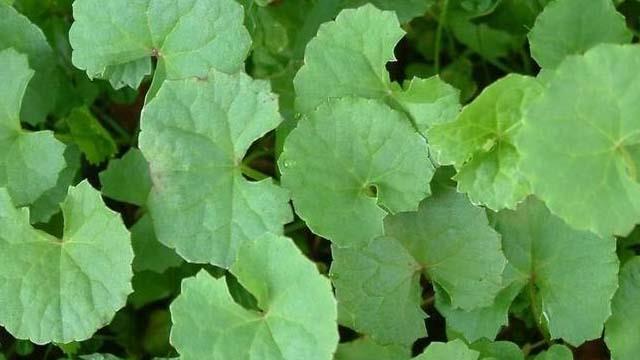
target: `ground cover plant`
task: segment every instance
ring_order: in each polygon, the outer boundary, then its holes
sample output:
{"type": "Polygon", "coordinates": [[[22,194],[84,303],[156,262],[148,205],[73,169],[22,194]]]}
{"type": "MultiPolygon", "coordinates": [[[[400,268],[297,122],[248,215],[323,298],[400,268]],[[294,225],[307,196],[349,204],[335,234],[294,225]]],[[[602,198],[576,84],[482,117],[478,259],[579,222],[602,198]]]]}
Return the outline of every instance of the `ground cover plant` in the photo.
{"type": "Polygon", "coordinates": [[[640,355],[640,50],[639,39],[640,1],[625,0],[0,0],[0,359],[369,360],[500,360],[639,359],[640,355]]]}

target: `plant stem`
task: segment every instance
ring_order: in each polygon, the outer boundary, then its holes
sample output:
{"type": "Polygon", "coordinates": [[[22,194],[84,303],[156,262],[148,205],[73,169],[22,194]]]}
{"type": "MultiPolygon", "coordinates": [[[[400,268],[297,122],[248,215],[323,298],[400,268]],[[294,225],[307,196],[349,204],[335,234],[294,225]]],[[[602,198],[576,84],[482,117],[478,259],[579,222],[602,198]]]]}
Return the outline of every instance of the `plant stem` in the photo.
{"type": "Polygon", "coordinates": [[[307,227],[306,223],[300,219],[299,219],[294,222],[286,225],[285,226],[284,230],[285,234],[290,234],[307,227]]]}
{"type": "Polygon", "coordinates": [[[440,58],[442,35],[444,27],[444,23],[446,22],[447,13],[449,5],[449,0],[443,0],[441,12],[439,16],[438,25],[436,33],[435,44],[435,52],[434,56],[435,64],[435,73],[439,75],[440,69],[440,58]]]}
{"type": "Polygon", "coordinates": [[[243,174],[253,180],[254,180],[258,181],[266,179],[271,177],[270,176],[252,168],[244,164],[241,165],[241,170],[243,174]]]}

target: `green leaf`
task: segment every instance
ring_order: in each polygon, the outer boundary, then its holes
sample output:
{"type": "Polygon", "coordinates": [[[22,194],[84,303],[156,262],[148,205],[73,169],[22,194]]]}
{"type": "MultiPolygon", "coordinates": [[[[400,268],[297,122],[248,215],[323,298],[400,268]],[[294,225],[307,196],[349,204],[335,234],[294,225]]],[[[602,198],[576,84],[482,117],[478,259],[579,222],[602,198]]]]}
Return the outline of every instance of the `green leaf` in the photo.
{"type": "Polygon", "coordinates": [[[69,187],[75,184],[81,165],[81,153],[77,146],[69,145],[64,152],[66,167],[60,173],[56,185],[42,194],[36,201],[31,204],[30,209],[30,217],[32,223],[45,223],[49,221],[51,217],[60,211],[60,204],[66,198],[69,187]]]}
{"type": "Polygon", "coordinates": [[[385,219],[385,231],[387,235],[397,239],[421,266],[427,277],[447,293],[454,308],[469,310],[490,305],[502,287],[502,273],[506,264],[505,258],[501,250],[499,235],[490,227],[484,210],[472,205],[464,195],[458,193],[452,188],[443,188],[431,197],[422,202],[417,212],[408,212],[390,216],[385,219]]]}
{"type": "Polygon", "coordinates": [[[477,23],[472,19],[467,16],[462,16],[460,13],[452,12],[448,19],[450,23],[451,30],[455,37],[463,44],[486,59],[491,60],[507,56],[512,51],[518,49],[523,41],[522,37],[500,30],[494,29],[484,23],[477,23]]]}
{"type": "Polygon", "coordinates": [[[516,145],[521,155],[521,169],[531,183],[534,194],[543,200],[554,214],[558,215],[573,227],[589,230],[603,236],[614,234],[626,236],[640,220],[640,124],[637,120],[640,115],[637,105],[640,89],[635,85],[638,80],[637,72],[631,70],[640,67],[640,47],[619,45],[600,45],[581,56],[571,56],[559,66],[549,80],[542,95],[532,102],[525,112],[522,127],[516,137],[516,145]]]}
{"type": "Polygon", "coordinates": [[[481,359],[494,360],[524,360],[524,356],[522,351],[515,343],[507,341],[498,341],[494,342],[487,340],[480,340],[468,346],[473,350],[480,352],[481,359]]]}
{"type": "Polygon", "coordinates": [[[118,150],[115,142],[108,131],[104,128],[87,108],[81,107],[72,110],[68,117],[66,118],[66,122],[69,127],[71,136],[73,141],[80,149],[87,159],[89,163],[95,165],[99,164],[113,156],[118,150]]]}
{"type": "Polygon", "coordinates": [[[542,68],[556,68],[568,55],[582,54],[599,43],[627,43],[631,41],[632,33],[627,29],[624,16],[616,11],[615,7],[611,0],[557,0],[549,3],[538,17],[528,36],[532,55],[542,68]]]}
{"type": "Polygon", "coordinates": [[[153,186],[147,203],[159,241],[175,250],[189,262],[209,263],[223,267],[229,267],[235,259],[237,250],[242,243],[261,237],[265,233],[281,234],[283,225],[291,221],[292,216],[287,192],[273,184],[271,179],[255,182],[244,180],[241,170],[243,158],[251,143],[276,127],[282,120],[278,112],[277,99],[271,92],[267,82],[253,80],[243,73],[229,75],[213,70],[206,79],[190,79],[178,81],[167,81],[157,95],[145,108],[141,122],[140,149],[149,163],[153,186]]]}
{"type": "Polygon", "coordinates": [[[153,271],[158,273],[162,273],[169,268],[178,266],[183,263],[182,259],[171,249],[167,248],[158,241],[155,235],[151,218],[145,214],[131,229],[131,240],[135,256],[133,263],[133,268],[136,272],[148,270],[153,271]]]}
{"type": "Polygon", "coordinates": [[[332,248],[333,259],[331,274],[339,303],[339,318],[341,323],[369,336],[375,341],[384,344],[394,343],[409,346],[417,339],[426,335],[424,320],[426,315],[421,309],[421,300],[420,274],[424,274],[452,298],[454,307],[468,310],[482,306],[489,306],[500,289],[501,274],[505,265],[505,259],[500,250],[499,236],[489,225],[484,211],[471,205],[463,195],[456,193],[454,189],[446,189],[423,201],[417,212],[397,214],[385,218],[385,229],[389,237],[378,237],[362,248],[332,248]]]}
{"type": "Polygon", "coordinates": [[[572,353],[570,349],[563,345],[556,344],[552,346],[547,350],[538,354],[534,359],[537,360],[573,360],[574,358],[572,353]]]}
{"type": "Polygon", "coordinates": [[[379,10],[370,4],[357,9],[342,11],[335,20],[321,26],[316,37],[309,42],[305,55],[305,63],[296,76],[294,83],[297,96],[296,107],[301,113],[310,113],[328,99],[354,96],[385,101],[389,105],[407,114],[420,132],[424,133],[430,124],[452,120],[459,108],[458,90],[443,82],[437,77],[426,79],[415,78],[402,89],[397,83],[392,83],[385,66],[388,62],[396,60],[393,53],[394,47],[403,36],[404,32],[393,12],[379,10]]]}
{"type": "Polygon", "coordinates": [[[429,161],[426,141],[413,129],[405,117],[378,101],[358,98],[344,98],[327,102],[305,116],[287,138],[279,163],[283,186],[291,191],[296,212],[307,224],[313,232],[326,238],[341,246],[353,246],[365,244],[373,238],[383,234],[383,218],[390,213],[415,210],[421,200],[429,195],[429,182],[433,174],[433,167],[429,161]]]}
{"type": "MultiPolygon", "coordinates": [[[[64,145],[55,139],[51,131],[28,132],[23,130],[20,124],[19,115],[22,99],[28,84],[34,73],[29,67],[27,56],[20,54],[13,49],[0,50],[0,76],[3,80],[3,85],[0,89],[0,186],[6,187],[16,205],[21,206],[31,204],[47,191],[55,186],[58,179],[58,174],[65,168],[64,145]]],[[[0,13],[3,8],[0,4],[0,13]]]]}
{"type": "Polygon", "coordinates": [[[83,355],[79,357],[80,359],[85,360],[120,360],[120,358],[110,354],[93,354],[89,355],[83,355]]]}
{"type": "Polygon", "coordinates": [[[619,282],[620,286],[612,302],[612,314],[605,326],[605,341],[614,359],[633,359],[640,351],[640,340],[637,335],[640,330],[640,307],[638,303],[638,299],[640,295],[640,257],[634,257],[625,264],[620,273],[619,282]]]}
{"type": "Polygon", "coordinates": [[[90,78],[106,78],[119,87],[127,85],[136,89],[143,78],[150,73],[152,56],[158,58],[158,67],[162,73],[161,79],[183,79],[189,77],[206,77],[211,69],[232,73],[240,70],[250,47],[250,37],[243,25],[243,8],[233,0],[190,0],[178,2],[171,0],[112,0],[107,3],[99,0],[75,0],[73,13],[75,21],[70,31],[70,41],[73,48],[73,65],[87,72],[90,78]]]}
{"type": "MultiPolygon", "coordinates": [[[[24,92],[24,102],[19,119],[32,125],[42,123],[49,112],[53,110],[56,103],[57,94],[59,83],[55,56],[42,31],[25,17],[10,6],[0,3],[0,47],[0,51],[10,48],[28,56],[30,67],[35,70],[33,78],[24,92]]],[[[3,74],[2,79],[8,79],[7,75],[3,74]]],[[[14,104],[18,106],[19,102],[14,104]]]]}
{"type": "Polygon", "coordinates": [[[392,345],[383,346],[376,343],[367,337],[348,342],[339,344],[334,360],[369,360],[373,359],[380,360],[409,360],[411,356],[409,348],[400,346],[392,345]]]}
{"type": "Polygon", "coordinates": [[[503,287],[495,298],[493,303],[488,306],[481,307],[469,311],[453,308],[450,300],[446,292],[436,286],[436,307],[446,320],[447,327],[462,334],[466,340],[472,342],[483,338],[494,339],[502,327],[508,325],[508,318],[510,306],[522,288],[522,283],[518,282],[514,282],[517,277],[517,272],[511,265],[507,264],[503,276],[503,287]]]}
{"type": "Polygon", "coordinates": [[[427,132],[431,147],[438,161],[444,165],[454,165],[458,171],[455,178],[458,182],[458,190],[468,194],[473,203],[484,205],[496,211],[505,208],[513,208],[530,193],[529,184],[518,168],[519,156],[513,140],[522,125],[522,110],[529,102],[540,94],[542,87],[535,78],[512,74],[499,80],[488,87],[470,104],[465,107],[454,122],[436,125],[427,132]]]}
{"type": "Polygon", "coordinates": [[[611,313],[610,307],[611,299],[617,287],[617,275],[619,263],[615,252],[616,243],[614,238],[601,238],[589,232],[576,230],[570,227],[549,212],[541,202],[532,197],[518,207],[517,211],[506,210],[496,214],[496,228],[502,235],[504,252],[509,262],[519,273],[519,281],[526,287],[536,321],[548,327],[552,339],[561,338],[568,343],[577,346],[585,341],[601,337],[602,325],[611,313]]]}
{"type": "Polygon", "coordinates": [[[307,260],[288,238],[267,235],[257,241],[246,243],[240,249],[237,260],[230,270],[244,287],[257,298],[261,312],[247,310],[236,303],[230,295],[224,279],[215,279],[202,270],[196,277],[184,280],[181,294],[171,305],[172,321],[171,342],[184,360],[251,358],[296,360],[300,359],[317,360],[331,360],[338,343],[338,335],[336,323],[336,305],[329,282],[319,274],[314,264],[307,260]]]}
{"type": "Polygon", "coordinates": [[[396,239],[380,236],[361,249],[332,247],[332,258],[331,277],[335,288],[338,301],[339,319],[340,323],[368,336],[373,340],[381,344],[400,344],[408,348],[416,339],[427,336],[424,320],[427,314],[421,309],[421,297],[420,276],[421,266],[396,239]]]}
{"type": "Polygon", "coordinates": [[[132,148],[120,159],[110,161],[106,170],[101,172],[99,176],[103,195],[115,200],[141,206],[145,205],[152,185],[147,161],[138,149],[132,148]]]}
{"type": "Polygon", "coordinates": [[[467,345],[463,341],[458,339],[459,340],[454,340],[447,343],[436,342],[432,342],[421,355],[414,358],[414,360],[476,360],[479,358],[480,354],[476,351],[469,349],[467,345]]]}
{"type": "Polygon", "coordinates": [[[3,230],[0,236],[0,273],[4,274],[0,280],[0,323],[16,338],[29,340],[37,344],[52,342],[65,343],[88,339],[100,328],[109,322],[117,310],[124,306],[131,287],[133,253],[129,241],[129,234],[118,215],[105,206],[98,192],[85,181],[69,189],[68,197],[61,206],[64,216],[64,235],[60,239],[30,227],[28,210],[14,208],[5,190],[0,189],[0,226],[3,230]]]}
{"type": "Polygon", "coordinates": [[[399,19],[403,24],[408,22],[413,18],[424,15],[436,2],[435,0],[407,0],[403,1],[389,0],[339,0],[341,8],[352,8],[359,7],[368,3],[372,4],[378,8],[384,10],[395,11],[399,19]]]}

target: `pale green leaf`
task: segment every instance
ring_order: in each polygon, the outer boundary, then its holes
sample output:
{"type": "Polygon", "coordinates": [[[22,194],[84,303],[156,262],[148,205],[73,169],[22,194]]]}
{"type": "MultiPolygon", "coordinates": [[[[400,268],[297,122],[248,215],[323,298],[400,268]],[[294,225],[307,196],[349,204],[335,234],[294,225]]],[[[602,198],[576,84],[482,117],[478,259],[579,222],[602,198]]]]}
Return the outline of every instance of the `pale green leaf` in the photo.
{"type": "Polygon", "coordinates": [[[183,280],[181,295],[171,304],[172,321],[171,342],[180,354],[182,360],[220,359],[257,360],[331,360],[338,343],[338,336],[336,320],[336,306],[329,281],[318,273],[316,266],[305,258],[290,239],[273,235],[266,235],[253,242],[245,243],[239,250],[237,260],[230,270],[244,287],[256,297],[261,311],[248,310],[236,303],[231,296],[224,279],[216,279],[202,270],[196,277],[183,280]]]}
{"type": "Polygon", "coordinates": [[[68,188],[74,184],[78,176],[81,165],[81,153],[77,146],[69,145],[64,152],[64,157],[66,162],[66,166],[60,173],[56,185],[44,193],[34,202],[30,206],[30,217],[32,223],[46,223],[52,216],[60,211],[60,204],[67,197],[68,188]]]}
{"type": "MultiPolygon", "coordinates": [[[[24,94],[24,105],[21,110],[19,119],[33,125],[43,122],[48,113],[53,110],[56,102],[58,87],[57,60],[42,31],[25,17],[10,6],[0,3],[0,51],[9,48],[13,48],[19,52],[28,56],[30,67],[36,71],[24,94]]],[[[0,77],[4,82],[7,77],[4,73],[0,77]]],[[[20,104],[12,101],[16,106],[20,104]]]]}
{"type": "Polygon", "coordinates": [[[356,9],[343,10],[335,20],[321,26],[315,38],[309,42],[305,55],[305,63],[296,76],[294,83],[297,95],[296,106],[301,113],[309,113],[328,99],[352,96],[383,100],[389,105],[407,114],[420,132],[424,133],[429,125],[450,120],[459,108],[458,91],[436,77],[429,79],[416,79],[403,90],[396,84],[391,82],[385,66],[389,62],[395,60],[393,52],[394,47],[404,34],[396,16],[393,12],[380,10],[369,4],[356,9]]]}
{"type": "Polygon", "coordinates": [[[611,315],[610,304],[617,287],[618,260],[616,254],[616,243],[614,238],[601,238],[589,232],[573,229],[549,212],[541,202],[532,197],[518,207],[517,211],[505,210],[496,215],[496,228],[502,235],[504,252],[509,262],[519,273],[519,282],[526,284],[535,320],[547,326],[553,339],[560,338],[573,345],[579,345],[585,341],[600,337],[604,321],[611,315]]]}
{"type": "Polygon", "coordinates": [[[158,59],[158,65],[166,79],[181,79],[189,77],[206,77],[210,69],[233,73],[240,70],[250,47],[250,37],[243,25],[243,8],[234,0],[187,0],[177,2],[173,0],[111,0],[107,2],[99,0],[75,0],[74,5],[74,23],[69,34],[73,52],[73,64],[86,72],[90,78],[107,78],[118,87],[125,85],[137,87],[143,77],[149,74],[152,55],[158,59]]]}
{"type": "Polygon", "coordinates": [[[305,116],[287,138],[279,163],[283,186],[290,190],[296,212],[307,224],[311,230],[341,246],[362,245],[383,233],[383,218],[390,213],[415,210],[419,202],[430,193],[429,182],[433,174],[433,167],[429,161],[427,143],[412,127],[404,116],[378,101],[358,98],[344,98],[327,102],[305,116]]]}
{"type": "Polygon", "coordinates": [[[414,360],[477,360],[480,355],[477,351],[469,349],[467,345],[463,341],[458,339],[459,340],[454,340],[447,343],[436,342],[432,342],[421,355],[414,358],[414,360]]]}
{"type": "Polygon", "coordinates": [[[620,272],[619,283],[619,288],[612,302],[612,314],[605,326],[605,340],[612,355],[612,359],[635,359],[640,352],[640,321],[640,305],[637,300],[640,299],[640,257],[634,257],[625,264],[620,272]]]}
{"type": "Polygon", "coordinates": [[[549,3],[538,17],[528,36],[532,55],[542,68],[556,68],[568,55],[582,54],[599,43],[629,43],[633,34],[627,29],[624,16],[616,11],[615,7],[611,0],[556,0],[549,3]]]}
{"type": "Polygon", "coordinates": [[[640,97],[640,72],[633,70],[640,68],[640,47],[627,45],[609,45],[605,44],[588,51],[585,55],[568,57],[553,73],[542,95],[532,102],[525,111],[522,126],[516,137],[516,145],[521,155],[521,168],[532,187],[533,192],[546,203],[550,210],[562,218],[573,227],[589,230],[603,236],[617,235],[626,236],[640,220],[640,127],[638,101],[640,97]]]}
{"type": "Polygon", "coordinates": [[[518,167],[519,155],[513,140],[522,125],[522,110],[529,102],[540,94],[542,87],[534,78],[513,74],[499,80],[488,87],[470,104],[465,107],[454,122],[436,125],[427,132],[431,148],[437,160],[444,165],[453,165],[459,170],[455,178],[458,182],[458,190],[467,193],[473,203],[485,205],[496,211],[505,208],[513,208],[529,194],[529,184],[518,167]]]}
{"type": "MultiPolygon", "coordinates": [[[[0,51],[0,76],[3,80],[3,85],[0,89],[0,186],[6,187],[15,204],[21,206],[31,204],[47,191],[55,186],[60,172],[65,168],[64,152],[65,146],[54,137],[52,131],[27,132],[22,129],[19,120],[19,113],[21,102],[28,84],[34,73],[29,67],[27,56],[20,54],[12,48],[0,51]]],[[[3,10],[0,4],[0,12],[3,10]]]]}
{"type": "Polygon", "coordinates": [[[547,350],[540,353],[533,358],[536,360],[573,360],[574,356],[569,348],[563,345],[556,344],[552,346],[547,350]]]}
{"type": "Polygon", "coordinates": [[[117,310],[124,306],[131,287],[133,253],[130,243],[129,234],[119,216],[104,205],[99,193],[85,181],[69,189],[68,197],[61,206],[65,220],[63,235],[60,239],[31,227],[27,208],[17,209],[12,205],[7,193],[0,189],[0,248],[0,313],[0,322],[15,338],[28,339],[37,344],[52,342],[65,343],[88,339],[100,328],[109,323],[117,310]]]}
{"type": "Polygon", "coordinates": [[[465,339],[472,342],[482,338],[494,339],[502,327],[508,325],[508,317],[511,304],[521,290],[523,285],[519,282],[515,282],[517,275],[516,270],[507,263],[503,276],[503,288],[496,296],[493,303],[487,306],[468,311],[453,308],[447,294],[436,286],[436,307],[441,314],[445,317],[447,327],[462,334],[465,339]]]}
{"type": "Polygon", "coordinates": [[[385,219],[385,231],[387,235],[397,239],[421,266],[428,277],[449,295],[452,307],[469,310],[487,306],[493,303],[494,299],[502,287],[502,273],[507,263],[501,249],[499,235],[490,227],[484,210],[471,204],[465,196],[450,188],[443,188],[421,203],[417,212],[408,212],[390,216],[385,219]]]}
{"type": "Polygon", "coordinates": [[[113,156],[118,150],[115,142],[110,134],[87,108],[81,107],[72,110],[66,120],[73,141],[80,149],[90,164],[98,165],[113,156]]]}
{"type": "Polygon", "coordinates": [[[399,19],[403,24],[414,18],[423,15],[435,4],[436,0],[405,0],[401,1],[393,0],[337,0],[340,4],[341,8],[353,8],[361,6],[365,4],[370,3],[383,10],[395,11],[399,19]]]}
{"type": "Polygon", "coordinates": [[[271,179],[255,182],[246,181],[241,172],[242,160],[250,144],[281,123],[276,97],[271,93],[268,82],[253,80],[243,73],[229,75],[213,70],[206,79],[190,79],[166,82],[155,98],[146,106],[141,120],[140,149],[149,163],[153,186],[147,203],[159,241],[175,250],[189,262],[211,263],[226,268],[235,260],[238,247],[244,242],[255,239],[266,233],[282,234],[284,224],[290,222],[292,216],[287,192],[273,184],[271,179]]]}
{"type": "Polygon", "coordinates": [[[364,337],[348,342],[339,344],[334,360],[369,360],[373,359],[380,360],[409,360],[411,356],[410,348],[394,345],[389,345],[383,346],[376,343],[369,338],[364,337]]]}
{"type": "Polygon", "coordinates": [[[490,360],[524,360],[524,356],[522,350],[515,343],[507,341],[495,341],[481,340],[469,345],[470,349],[480,352],[480,358],[490,360]]]}
{"type": "Polygon", "coordinates": [[[100,173],[99,177],[102,187],[101,191],[105,196],[115,200],[141,206],[145,205],[152,185],[147,161],[138,149],[132,148],[120,159],[111,160],[106,170],[100,173]]]}
{"type": "Polygon", "coordinates": [[[169,268],[181,265],[183,261],[173,250],[166,247],[158,241],[155,235],[151,218],[145,214],[131,229],[131,239],[135,257],[133,263],[133,269],[138,272],[148,270],[153,271],[158,273],[162,273],[169,268]]]}

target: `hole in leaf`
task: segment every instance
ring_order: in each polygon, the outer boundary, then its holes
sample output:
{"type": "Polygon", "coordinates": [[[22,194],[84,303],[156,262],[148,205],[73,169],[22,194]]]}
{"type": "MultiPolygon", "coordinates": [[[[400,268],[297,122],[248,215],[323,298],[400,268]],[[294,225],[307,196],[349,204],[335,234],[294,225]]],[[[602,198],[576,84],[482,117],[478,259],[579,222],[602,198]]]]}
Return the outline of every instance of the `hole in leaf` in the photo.
{"type": "Polygon", "coordinates": [[[373,184],[367,184],[364,188],[364,192],[366,196],[373,198],[377,198],[378,196],[378,190],[377,185],[373,184]]]}

